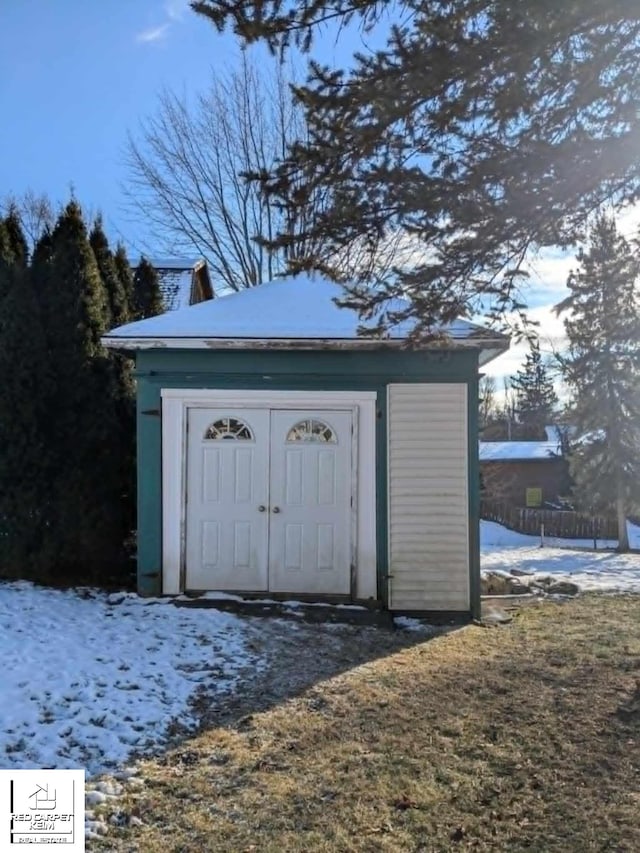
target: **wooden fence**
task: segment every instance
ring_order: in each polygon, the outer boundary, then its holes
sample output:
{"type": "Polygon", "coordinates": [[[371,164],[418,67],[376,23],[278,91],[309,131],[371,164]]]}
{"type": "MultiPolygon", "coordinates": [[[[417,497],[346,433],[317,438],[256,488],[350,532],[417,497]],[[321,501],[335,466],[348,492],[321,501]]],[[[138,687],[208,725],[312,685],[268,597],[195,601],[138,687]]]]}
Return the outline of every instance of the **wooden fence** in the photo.
{"type": "Polygon", "coordinates": [[[572,511],[545,510],[514,507],[503,502],[482,498],[480,509],[481,518],[497,522],[513,530],[527,534],[539,536],[544,523],[544,536],[574,539],[607,539],[618,540],[616,519],[599,516],[592,516],[572,511]]]}

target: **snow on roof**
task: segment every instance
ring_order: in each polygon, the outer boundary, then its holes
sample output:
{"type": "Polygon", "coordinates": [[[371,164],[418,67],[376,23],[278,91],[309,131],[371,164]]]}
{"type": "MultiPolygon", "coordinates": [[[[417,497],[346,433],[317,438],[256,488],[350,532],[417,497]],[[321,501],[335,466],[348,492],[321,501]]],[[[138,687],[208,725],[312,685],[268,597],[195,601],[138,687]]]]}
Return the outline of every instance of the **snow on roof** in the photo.
{"type": "Polygon", "coordinates": [[[479,446],[479,457],[481,462],[492,461],[526,461],[547,460],[561,457],[558,441],[480,441],[479,446]]]}
{"type": "Polygon", "coordinates": [[[157,272],[164,306],[166,311],[176,311],[190,306],[192,301],[193,270],[204,261],[200,259],[168,258],[161,259],[151,258],[149,262],[157,272]]]}
{"type": "Polygon", "coordinates": [[[193,270],[191,269],[183,270],[156,268],[158,276],[158,281],[164,305],[166,311],[174,311],[189,307],[192,300],[193,270]]]}
{"type": "Polygon", "coordinates": [[[197,266],[205,262],[203,258],[156,258],[148,258],[150,264],[157,269],[192,270],[197,266]]]}
{"type": "MultiPolygon", "coordinates": [[[[117,346],[119,341],[132,341],[134,349],[143,346],[145,339],[151,339],[154,345],[166,345],[158,342],[180,339],[182,345],[189,346],[188,341],[242,340],[353,341],[360,339],[357,332],[361,322],[356,310],[337,307],[335,300],[345,295],[342,287],[320,276],[299,275],[294,277],[277,280],[175,311],[113,329],[103,340],[108,345],[117,346]]],[[[458,319],[444,330],[456,341],[476,339],[479,349],[484,345],[496,354],[508,348],[507,336],[492,333],[466,320],[458,319]]],[[[407,321],[390,330],[389,339],[399,341],[408,337],[414,321],[407,321]]],[[[407,304],[398,300],[393,307],[402,308],[407,304]]]]}

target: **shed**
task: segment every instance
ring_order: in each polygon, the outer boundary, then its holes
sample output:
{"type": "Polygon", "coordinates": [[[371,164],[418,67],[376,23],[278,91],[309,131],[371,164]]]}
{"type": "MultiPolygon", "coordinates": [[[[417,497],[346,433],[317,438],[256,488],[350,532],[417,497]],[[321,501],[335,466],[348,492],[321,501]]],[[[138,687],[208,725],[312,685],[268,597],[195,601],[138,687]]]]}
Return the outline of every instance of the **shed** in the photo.
{"type": "Polygon", "coordinates": [[[460,319],[448,328],[449,341],[418,349],[407,347],[408,325],[395,327],[384,340],[360,336],[358,314],[335,303],[344,291],[322,277],[295,276],[114,329],[102,340],[107,347],[136,351],[138,440],[138,587],[141,594],[154,595],[208,590],[342,602],[361,602],[398,611],[466,615],[479,612],[478,368],[508,348],[508,338],[460,319]]]}
{"type": "Polygon", "coordinates": [[[533,441],[484,441],[479,444],[480,467],[484,497],[503,502],[514,507],[537,507],[557,501],[560,496],[567,495],[570,490],[569,468],[567,459],[563,457],[560,440],[533,441]]]}

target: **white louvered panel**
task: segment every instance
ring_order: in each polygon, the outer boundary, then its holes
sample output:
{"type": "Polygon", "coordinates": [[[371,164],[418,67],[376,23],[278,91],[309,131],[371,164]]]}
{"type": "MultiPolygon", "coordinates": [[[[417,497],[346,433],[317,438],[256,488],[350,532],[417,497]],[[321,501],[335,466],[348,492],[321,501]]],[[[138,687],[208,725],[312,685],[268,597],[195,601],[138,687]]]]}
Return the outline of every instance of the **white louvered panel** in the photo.
{"type": "Polygon", "coordinates": [[[396,384],[389,386],[389,425],[388,436],[389,540],[390,608],[396,610],[469,610],[468,459],[467,436],[467,389],[464,383],[396,384]]]}

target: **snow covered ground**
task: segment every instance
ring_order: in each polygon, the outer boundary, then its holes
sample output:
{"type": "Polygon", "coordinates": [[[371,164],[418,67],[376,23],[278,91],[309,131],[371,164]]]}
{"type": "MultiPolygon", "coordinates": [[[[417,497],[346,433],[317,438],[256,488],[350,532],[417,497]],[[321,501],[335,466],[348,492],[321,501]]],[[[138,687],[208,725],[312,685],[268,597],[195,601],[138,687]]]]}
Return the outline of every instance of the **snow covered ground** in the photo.
{"type": "Polygon", "coordinates": [[[88,776],[123,763],[133,751],[147,751],[162,742],[173,719],[188,727],[196,722],[189,706],[189,698],[201,687],[218,693],[232,690],[241,669],[249,664],[260,668],[261,660],[248,646],[251,635],[248,621],[217,610],[177,608],[159,600],[142,599],[130,594],[108,595],[93,590],[61,591],[21,582],[0,584],[0,640],[3,656],[0,690],[0,768],[85,767],[88,776]]]}
{"type": "MultiPolygon", "coordinates": [[[[481,547],[483,551],[498,547],[520,547],[529,546],[536,547],[540,545],[540,537],[523,534],[509,529],[495,522],[481,520],[481,547]]],[[[593,539],[565,539],[549,537],[545,537],[545,546],[554,546],[572,549],[593,548],[593,539]]],[[[640,527],[627,521],[627,529],[630,547],[634,549],[640,549],[640,527]]],[[[598,549],[614,549],[617,545],[617,540],[606,540],[598,539],[597,544],[598,549]]]]}
{"type": "MultiPolygon", "coordinates": [[[[640,593],[640,554],[620,554],[604,550],[592,551],[592,540],[573,540],[551,539],[545,540],[545,547],[540,548],[540,539],[512,531],[494,522],[481,521],[481,571],[501,571],[509,573],[514,569],[529,572],[538,577],[551,576],[559,580],[564,579],[574,581],[583,591],[620,592],[640,593]]],[[[629,524],[630,543],[632,547],[640,547],[640,528],[629,524]]],[[[616,542],[599,543],[599,548],[615,547],[616,542]]]]}

